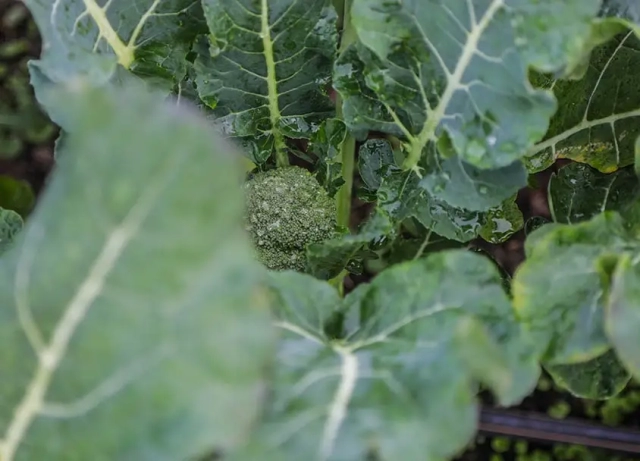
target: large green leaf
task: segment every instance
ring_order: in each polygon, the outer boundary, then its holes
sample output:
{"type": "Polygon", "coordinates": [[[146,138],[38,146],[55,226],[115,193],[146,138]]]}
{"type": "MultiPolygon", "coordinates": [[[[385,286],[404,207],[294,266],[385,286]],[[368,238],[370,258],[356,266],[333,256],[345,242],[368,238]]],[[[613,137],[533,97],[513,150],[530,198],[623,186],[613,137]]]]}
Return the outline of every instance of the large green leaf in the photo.
{"type": "Polygon", "coordinates": [[[573,225],[547,224],[529,235],[526,242],[526,260],[518,269],[513,279],[513,302],[519,317],[536,336],[538,345],[545,350],[545,361],[549,364],[568,364],[588,361],[604,353],[610,346],[604,330],[604,308],[607,302],[611,281],[611,271],[620,255],[627,251],[634,251],[637,245],[628,233],[620,216],[612,212],[604,212],[588,221],[573,225]]]}
{"type": "Polygon", "coordinates": [[[80,89],[57,93],[54,99],[77,129],[66,138],[51,182],[24,230],[0,262],[0,457],[3,461],[42,459],[86,460],[101,459],[172,460],[197,458],[216,448],[229,450],[242,441],[258,413],[264,367],[270,356],[272,335],[262,269],[252,259],[250,245],[242,230],[243,203],[240,188],[242,174],[233,152],[211,133],[208,125],[189,113],[164,106],[161,95],[142,92],[137,87],[120,91],[80,89]]]}
{"type": "Polygon", "coordinates": [[[527,160],[529,169],[534,172],[545,169],[558,158],[567,158],[588,164],[606,174],[633,163],[635,141],[640,133],[640,91],[633,76],[640,72],[640,41],[632,32],[625,32],[593,51],[589,65],[582,80],[551,80],[538,83],[552,89],[558,101],[558,111],[554,114],[546,137],[532,149],[527,160]]]}
{"type": "Polygon", "coordinates": [[[204,11],[211,33],[208,42],[204,38],[198,46],[199,56],[196,62],[199,93],[204,102],[213,109],[223,131],[231,137],[252,138],[247,144],[263,158],[275,151],[280,162],[286,162],[286,150],[285,137],[308,138],[322,120],[331,115],[334,110],[326,92],[337,44],[336,14],[330,0],[203,0],[204,11]]]}
{"type": "Polygon", "coordinates": [[[356,319],[341,339],[330,339],[325,330],[339,297],[327,284],[301,274],[278,274],[274,276],[274,288],[279,295],[276,304],[277,325],[283,332],[270,402],[253,448],[260,459],[297,460],[304,459],[345,460],[366,459],[366,455],[375,453],[382,459],[444,460],[463,449],[472,438],[477,427],[478,407],[475,396],[480,382],[489,385],[502,404],[514,404],[533,389],[540,370],[520,333],[497,270],[487,258],[465,251],[450,251],[395,266],[376,277],[371,284],[361,286],[344,300],[350,318],[356,319]]]}
{"type": "Polygon", "coordinates": [[[205,31],[200,2],[192,0],[24,0],[37,24],[44,41],[43,53],[41,59],[32,64],[54,83],[64,82],[77,75],[82,75],[96,83],[103,83],[110,79],[118,65],[167,86],[174,86],[186,73],[186,56],[196,35],[205,31]]]}
{"type": "Polygon", "coordinates": [[[640,183],[632,167],[625,168],[609,174],[603,174],[585,164],[573,162],[563,167],[551,176],[548,188],[549,205],[554,221],[562,223],[574,223],[588,220],[598,214],[607,210],[620,210],[637,199],[640,192],[640,183]]]}
{"type": "Polygon", "coordinates": [[[633,255],[626,255],[622,256],[613,277],[613,285],[606,314],[606,322],[607,332],[610,340],[615,347],[620,359],[636,378],[640,378],[640,357],[638,353],[640,349],[640,300],[640,251],[633,255]]]}
{"type": "Polygon", "coordinates": [[[361,43],[356,52],[345,53],[337,64],[335,83],[345,102],[344,112],[348,124],[354,128],[385,131],[405,139],[407,154],[406,167],[415,168],[426,149],[436,143],[448,145],[466,162],[483,169],[506,167],[523,157],[528,148],[547,131],[549,119],[557,105],[547,92],[531,89],[527,77],[529,66],[550,72],[564,69],[589,38],[591,19],[597,14],[600,1],[594,0],[544,1],[524,0],[486,0],[478,2],[467,0],[353,0],[352,19],[361,43]]]}

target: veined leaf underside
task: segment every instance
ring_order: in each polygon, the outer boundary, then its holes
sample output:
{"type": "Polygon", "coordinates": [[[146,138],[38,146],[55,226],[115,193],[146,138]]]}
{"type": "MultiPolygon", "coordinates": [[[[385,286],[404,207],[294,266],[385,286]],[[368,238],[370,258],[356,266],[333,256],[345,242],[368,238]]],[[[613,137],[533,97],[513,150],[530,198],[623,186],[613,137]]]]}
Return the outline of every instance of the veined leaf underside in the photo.
{"type": "Polygon", "coordinates": [[[266,142],[267,148],[274,146],[279,163],[287,163],[285,137],[307,137],[318,128],[321,121],[334,113],[325,88],[329,81],[332,61],[336,47],[336,14],[327,0],[288,0],[281,2],[259,1],[258,10],[254,11],[253,3],[246,0],[204,0],[205,13],[212,35],[209,47],[200,47],[200,55],[196,64],[200,97],[213,109],[224,132],[235,137],[253,137],[266,142]]]}
{"type": "MultiPolygon", "coordinates": [[[[292,399],[307,391],[315,384],[322,380],[336,378],[337,381],[332,399],[323,409],[309,409],[305,414],[304,418],[307,424],[316,419],[324,419],[321,438],[318,442],[318,451],[319,459],[326,460],[332,456],[342,426],[346,418],[359,380],[363,379],[384,381],[388,387],[394,393],[404,394],[403,386],[385,370],[373,370],[368,366],[363,366],[358,357],[359,351],[390,341],[392,336],[402,329],[413,323],[453,307],[438,304],[430,308],[421,310],[401,319],[367,338],[367,332],[359,329],[348,336],[353,339],[346,344],[333,343],[315,332],[288,322],[276,322],[275,326],[280,328],[306,342],[310,342],[320,347],[326,347],[336,356],[338,366],[306,373],[292,387],[293,391],[287,393],[286,401],[292,399]],[[366,337],[361,339],[354,339],[354,335],[366,337]]],[[[301,428],[297,425],[288,425],[271,440],[284,442],[294,436],[296,431],[301,428]]],[[[298,316],[297,320],[307,323],[304,319],[298,316]]],[[[287,405],[281,402],[277,406],[287,405]]]]}
{"type": "MultiPolygon", "coordinates": [[[[405,167],[415,169],[427,145],[439,141],[445,130],[455,150],[466,161],[480,168],[498,168],[512,164],[533,141],[544,133],[554,105],[546,94],[531,90],[526,83],[526,65],[516,45],[516,36],[509,23],[512,7],[505,0],[493,0],[480,6],[472,0],[430,3],[428,12],[417,2],[398,2],[392,6],[372,5],[366,1],[354,1],[354,15],[361,42],[377,56],[360,51],[360,59],[365,61],[366,85],[379,96],[383,111],[373,110],[378,116],[362,115],[354,108],[354,121],[369,119],[380,128],[393,131],[407,140],[408,150],[405,167]]],[[[361,103],[367,98],[354,95],[361,103]]],[[[348,92],[346,84],[341,91],[348,92]]]]}
{"type": "MultiPolygon", "coordinates": [[[[106,380],[97,388],[70,405],[62,405],[45,402],[47,391],[55,373],[64,357],[75,332],[101,294],[107,279],[130,242],[135,238],[147,216],[158,203],[160,196],[172,180],[180,164],[189,158],[181,152],[170,157],[160,176],[149,184],[123,220],[111,230],[93,264],[57,323],[49,341],[45,340],[31,314],[28,298],[30,266],[38,246],[43,240],[43,230],[33,226],[28,229],[18,263],[14,288],[16,308],[21,325],[38,359],[37,367],[21,401],[14,410],[14,414],[0,443],[0,452],[2,461],[11,461],[34,419],[40,415],[53,413],[60,417],[73,417],[79,414],[78,410],[101,403],[100,398],[108,398],[137,376],[124,369],[106,380]]],[[[145,361],[148,367],[150,360],[157,363],[168,356],[169,350],[160,347],[157,357],[148,357],[145,361]]]]}
{"type": "MultiPolygon", "coordinates": [[[[433,108],[430,102],[427,89],[424,85],[421,72],[414,75],[423,99],[424,109],[424,123],[417,136],[413,136],[407,127],[403,125],[391,107],[387,107],[388,111],[410,141],[412,148],[410,159],[411,164],[417,161],[428,141],[437,141],[436,131],[443,120],[456,118],[456,114],[447,114],[447,110],[457,91],[469,91],[474,82],[463,82],[465,73],[473,58],[477,56],[491,62],[495,59],[499,62],[500,58],[493,58],[482,53],[479,48],[480,39],[495,15],[503,5],[503,0],[494,0],[480,19],[476,19],[474,7],[472,1],[468,0],[468,10],[470,26],[469,30],[462,24],[458,20],[446,5],[441,6],[459,26],[466,36],[466,42],[462,46],[462,53],[454,67],[450,67],[420,25],[416,23],[425,42],[437,61],[446,79],[446,85],[443,93],[439,96],[437,104],[433,108]]],[[[476,107],[476,111],[480,114],[484,113],[476,107]]],[[[473,99],[469,93],[470,100],[473,104],[473,99]]],[[[482,84],[478,80],[477,84],[482,84]]]]}
{"type": "MultiPolygon", "coordinates": [[[[292,388],[289,398],[292,398],[308,390],[315,383],[326,378],[338,378],[338,383],[332,399],[325,409],[320,410],[312,409],[307,416],[312,420],[318,418],[325,418],[321,439],[318,442],[318,449],[319,459],[325,460],[331,457],[339,431],[346,416],[350,402],[358,380],[362,377],[359,371],[359,363],[353,347],[345,347],[328,343],[325,338],[319,337],[303,328],[287,322],[276,322],[275,326],[299,337],[304,341],[309,341],[321,347],[329,347],[339,360],[339,366],[323,370],[317,370],[302,377],[292,388]]],[[[273,438],[283,442],[294,436],[298,426],[288,428],[273,438]]]]}

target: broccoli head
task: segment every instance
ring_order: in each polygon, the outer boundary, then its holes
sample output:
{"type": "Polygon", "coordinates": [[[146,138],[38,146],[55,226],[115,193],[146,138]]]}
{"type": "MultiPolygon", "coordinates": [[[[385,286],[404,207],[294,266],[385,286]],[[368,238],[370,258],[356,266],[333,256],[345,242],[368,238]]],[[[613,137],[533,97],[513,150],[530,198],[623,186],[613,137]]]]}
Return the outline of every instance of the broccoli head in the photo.
{"type": "Polygon", "coordinates": [[[332,237],[336,229],[336,205],[311,173],[300,167],[290,166],[257,173],[245,183],[246,211],[246,228],[254,244],[258,259],[268,268],[274,270],[289,270],[304,271],[306,262],[306,247],[310,244],[320,242],[332,237]]]}

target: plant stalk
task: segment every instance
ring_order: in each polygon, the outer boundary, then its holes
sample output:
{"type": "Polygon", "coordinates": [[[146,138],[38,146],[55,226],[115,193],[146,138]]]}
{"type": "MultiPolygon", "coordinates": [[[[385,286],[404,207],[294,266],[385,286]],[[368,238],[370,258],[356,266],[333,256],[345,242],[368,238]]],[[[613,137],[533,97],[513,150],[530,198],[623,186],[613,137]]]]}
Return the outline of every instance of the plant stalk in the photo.
{"type": "MultiPolygon", "coordinates": [[[[350,224],[351,207],[353,183],[353,178],[355,170],[355,150],[356,142],[354,137],[348,132],[341,146],[342,177],[345,182],[336,195],[337,207],[337,220],[338,226],[348,229],[350,224]]],[[[356,40],[356,33],[352,26],[350,18],[350,12],[352,0],[334,0],[334,4],[338,9],[341,14],[339,22],[342,26],[342,35],[339,50],[340,55],[356,40]]],[[[342,120],[343,116],[342,105],[343,101],[338,93],[336,96],[336,117],[342,120]]]]}

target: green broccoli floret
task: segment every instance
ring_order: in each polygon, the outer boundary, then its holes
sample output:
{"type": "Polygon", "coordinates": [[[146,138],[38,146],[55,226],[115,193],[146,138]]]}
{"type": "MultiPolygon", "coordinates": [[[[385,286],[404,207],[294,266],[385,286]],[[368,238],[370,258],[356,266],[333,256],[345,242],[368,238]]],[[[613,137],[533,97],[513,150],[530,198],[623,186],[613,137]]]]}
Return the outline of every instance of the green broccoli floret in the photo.
{"type": "Polygon", "coordinates": [[[305,270],[307,245],[323,241],[333,236],[336,229],[336,205],[312,174],[300,167],[291,166],[258,173],[245,183],[246,201],[246,228],[253,241],[258,259],[268,268],[274,270],[295,270],[301,272],[305,270]]]}

